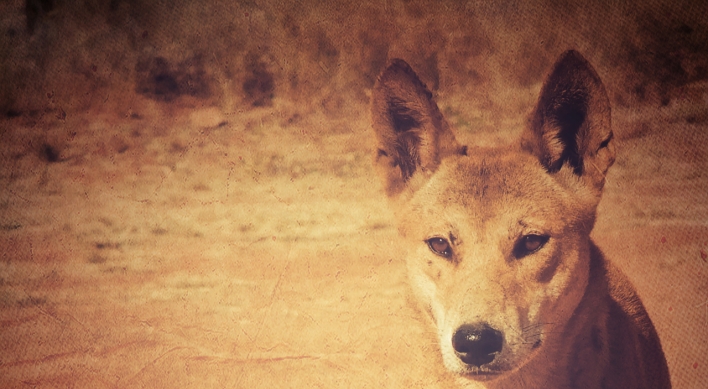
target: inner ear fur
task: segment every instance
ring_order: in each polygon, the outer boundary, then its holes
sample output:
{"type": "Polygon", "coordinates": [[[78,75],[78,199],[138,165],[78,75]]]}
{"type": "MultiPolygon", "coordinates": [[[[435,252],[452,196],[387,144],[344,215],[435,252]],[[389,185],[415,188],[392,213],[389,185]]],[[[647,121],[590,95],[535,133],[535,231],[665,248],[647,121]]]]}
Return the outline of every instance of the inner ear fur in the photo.
{"type": "Polygon", "coordinates": [[[599,193],[603,188],[607,171],[614,161],[615,156],[609,99],[601,80],[587,60],[576,51],[571,50],[562,54],[542,87],[537,105],[531,117],[530,124],[522,140],[522,147],[536,155],[543,166],[551,173],[556,173],[566,167],[599,193]]]}
{"type": "Polygon", "coordinates": [[[378,143],[376,158],[377,164],[383,171],[387,195],[392,196],[400,193],[412,177],[417,174],[431,173],[437,169],[441,160],[448,155],[465,153],[466,149],[458,144],[448,124],[442,115],[430,92],[407,63],[400,59],[393,59],[378,79],[372,94],[372,123],[378,143]]]}

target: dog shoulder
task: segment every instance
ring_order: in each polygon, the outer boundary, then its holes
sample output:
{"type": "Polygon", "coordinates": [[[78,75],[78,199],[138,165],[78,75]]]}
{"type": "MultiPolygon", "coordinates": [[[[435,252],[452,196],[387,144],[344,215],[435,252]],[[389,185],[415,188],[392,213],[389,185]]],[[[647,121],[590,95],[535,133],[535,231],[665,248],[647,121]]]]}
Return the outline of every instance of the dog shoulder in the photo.
{"type": "MultiPolygon", "coordinates": [[[[612,263],[601,258],[605,270],[609,299],[609,303],[607,327],[607,342],[610,349],[610,356],[608,376],[609,381],[617,383],[617,387],[628,388],[632,387],[643,388],[671,388],[668,368],[657,332],[632,284],[624,273],[612,263]]],[[[602,256],[599,250],[595,250],[594,255],[602,256]]]]}

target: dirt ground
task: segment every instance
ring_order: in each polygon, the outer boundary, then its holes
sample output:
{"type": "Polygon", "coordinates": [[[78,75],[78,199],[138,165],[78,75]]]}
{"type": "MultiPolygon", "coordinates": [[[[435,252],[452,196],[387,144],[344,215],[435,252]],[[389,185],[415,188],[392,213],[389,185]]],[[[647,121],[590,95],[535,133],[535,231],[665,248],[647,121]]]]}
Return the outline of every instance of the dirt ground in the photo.
{"type": "MultiPolygon", "coordinates": [[[[443,370],[434,336],[409,301],[401,247],[378,178],[373,174],[367,101],[372,75],[381,70],[380,60],[361,76],[361,84],[348,83],[345,75],[305,88],[319,103],[298,103],[287,66],[271,74],[256,60],[234,79],[244,93],[212,92],[206,97],[177,88],[174,96],[165,93],[152,72],[144,80],[138,63],[130,72],[130,82],[155,81],[154,87],[121,89],[121,84],[100,84],[97,90],[108,104],[59,99],[72,78],[62,78],[48,90],[40,88],[40,105],[33,84],[15,85],[0,123],[0,386],[10,388],[262,388],[285,387],[340,388],[443,388],[452,383],[443,370]]],[[[665,350],[674,388],[706,388],[708,379],[708,82],[698,77],[647,83],[641,93],[627,92],[612,62],[588,45],[589,57],[607,84],[613,103],[613,122],[618,143],[618,157],[609,174],[593,237],[606,256],[629,275],[655,324],[665,350]]],[[[465,93],[452,77],[475,77],[455,67],[450,55],[441,53],[433,70],[420,72],[429,85],[435,84],[440,104],[464,143],[505,144],[517,137],[551,62],[563,49],[548,48],[539,70],[529,69],[528,83],[509,81],[494,90],[497,75],[480,71],[485,86],[480,95],[465,93]],[[490,112],[512,92],[518,95],[504,110],[490,112]]],[[[40,17],[32,27],[40,32],[62,18],[61,9],[42,11],[45,3],[59,7],[67,3],[39,1],[40,17]]],[[[348,42],[333,39],[340,61],[347,55],[348,42]]],[[[3,78],[24,64],[3,62],[3,78]]],[[[536,60],[511,53],[527,69],[536,60]]],[[[326,55],[315,62],[315,68],[330,67],[326,55]]],[[[407,52],[401,47],[384,53],[384,58],[407,52]]],[[[209,78],[217,85],[226,85],[223,74],[209,78]]],[[[696,55],[691,70],[707,65],[696,55]]],[[[321,39],[309,43],[326,52],[321,39]]],[[[14,11],[29,15],[16,0],[14,11]]],[[[185,65],[188,78],[200,73],[185,65]]],[[[121,2],[136,8],[139,1],[121,2]]]]}

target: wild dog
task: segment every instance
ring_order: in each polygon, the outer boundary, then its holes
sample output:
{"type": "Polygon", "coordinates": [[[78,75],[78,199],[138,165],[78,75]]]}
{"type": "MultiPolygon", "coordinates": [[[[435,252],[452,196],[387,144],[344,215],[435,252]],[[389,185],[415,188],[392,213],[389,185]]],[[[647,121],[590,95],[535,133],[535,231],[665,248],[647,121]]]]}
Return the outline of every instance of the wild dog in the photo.
{"type": "Polygon", "coordinates": [[[460,146],[427,87],[404,60],[394,59],[381,74],[372,92],[372,124],[377,140],[376,162],[395,213],[399,232],[408,249],[407,264],[410,283],[421,308],[435,327],[444,365],[465,388],[669,388],[671,384],[665,359],[656,330],[627,278],[607,261],[590,238],[607,171],[616,159],[609,100],[598,74],[578,52],[568,51],[561,55],[547,78],[520,142],[507,150],[460,146]]]}

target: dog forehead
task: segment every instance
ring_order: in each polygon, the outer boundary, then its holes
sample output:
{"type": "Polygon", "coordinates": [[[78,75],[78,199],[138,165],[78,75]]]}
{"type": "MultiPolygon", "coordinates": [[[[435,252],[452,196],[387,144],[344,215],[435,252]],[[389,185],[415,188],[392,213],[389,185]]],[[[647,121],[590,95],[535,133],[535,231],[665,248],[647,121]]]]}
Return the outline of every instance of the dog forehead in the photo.
{"type": "Polygon", "coordinates": [[[519,217],[527,214],[548,212],[563,206],[565,196],[563,191],[534,157],[521,153],[509,153],[493,151],[488,151],[466,156],[450,158],[443,161],[416,199],[418,209],[436,213],[442,208],[450,210],[461,209],[466,213],[473,213],[474,219],[489,219],[503,210],[504,214],[517,213],[519,217]]]}

